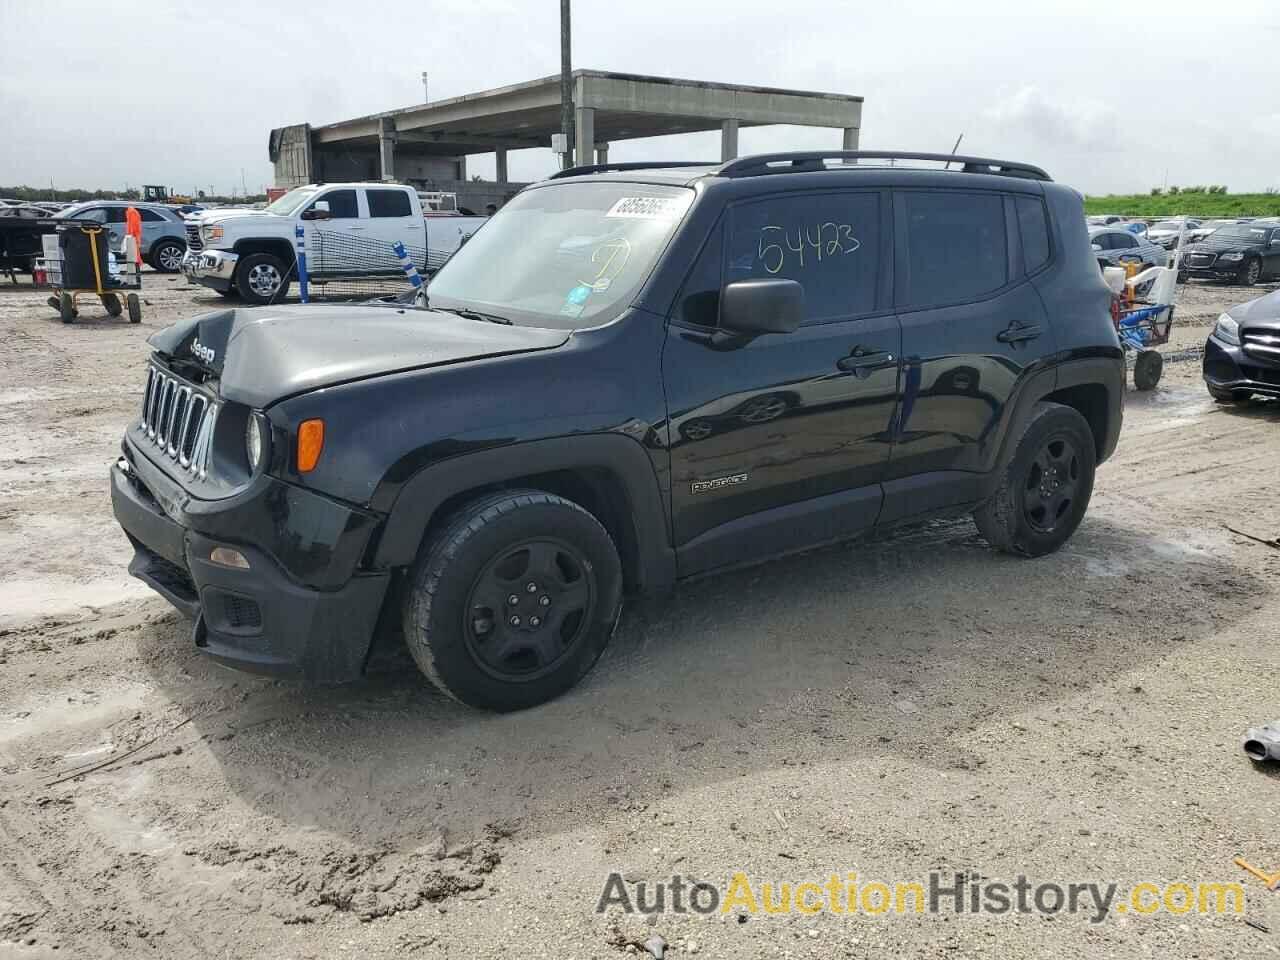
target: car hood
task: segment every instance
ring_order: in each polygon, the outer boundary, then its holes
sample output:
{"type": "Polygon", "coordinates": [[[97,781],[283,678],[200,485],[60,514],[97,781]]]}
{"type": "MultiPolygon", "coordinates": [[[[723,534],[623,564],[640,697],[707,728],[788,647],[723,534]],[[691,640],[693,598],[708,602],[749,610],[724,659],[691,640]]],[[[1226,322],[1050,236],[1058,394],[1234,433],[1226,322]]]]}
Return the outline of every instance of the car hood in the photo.
{"type": "Polygon", "coordinates": [[[1211,234],[1201,240],[1189,246],[1188,249],[1198,252],[1207,252],[1218,253],[1230,251],[1255,252],[1261,252],[1261,244],[1238,238],[1233,239],[1223,238],[1218,238],[1211,234]]]}
{"type": "Polygon", "coordinates": [[[1280,334],[1280,289],[1255,299],[1232,307],[1226,312],[1244,329],[1263,329],[1280,334]]]}
{"type": "Polygon", "coordinates": [[[294,305],[248,309],[229,309],[191,318],[154,334],[148,341],[162,357],[197,366],[219,381],[219,394],[226,399],[260,408],[295,395],[328,386],[381,375],[465,361],[554,348],[569,340],[569,331],[502,325],[430,310],[391,305],[294,305]]]}
{"type": "Polygon", "coordinates": [[[249,217],[275,217],[271,214],[266,214],[262,211],[247,209],[220,209],[212,211],[202,211],[186,215],[187,222],[193,221],[203,225],[218,223],[249,217]]]}

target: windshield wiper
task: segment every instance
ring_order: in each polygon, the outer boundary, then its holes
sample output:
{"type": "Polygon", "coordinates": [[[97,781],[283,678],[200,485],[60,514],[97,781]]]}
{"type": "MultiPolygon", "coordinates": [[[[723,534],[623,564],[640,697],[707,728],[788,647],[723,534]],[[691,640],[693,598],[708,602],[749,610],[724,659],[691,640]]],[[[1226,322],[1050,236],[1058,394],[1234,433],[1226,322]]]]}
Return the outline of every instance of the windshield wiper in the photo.
{"type": "Polygon", "coordinates": [[[512,325],[512,321],[503,317],[491,314],[484,313],[467,308],[431,308],[444,312],[448,312],[464,318],[489,322],[502,325],[512,325]]]}

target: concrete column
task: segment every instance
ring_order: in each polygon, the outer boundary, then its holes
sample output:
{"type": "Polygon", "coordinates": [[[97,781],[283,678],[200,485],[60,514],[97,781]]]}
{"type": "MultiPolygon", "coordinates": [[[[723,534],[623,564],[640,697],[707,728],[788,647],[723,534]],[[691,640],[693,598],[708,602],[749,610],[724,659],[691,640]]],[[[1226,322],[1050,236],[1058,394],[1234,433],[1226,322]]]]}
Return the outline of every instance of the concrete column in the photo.
{"type": "Polygon", "coordinates": [[[464,155],[459,157],[457,161],[458,175],[457,179],[460,181],[467,181],[467,175],[466,156],[464,155]]]}
{"type": "Polygon", "coordinates": [[[395,181],[394,162],[394,155],[396,135],[395,124],[393,118],[379,118],[379,138],[381,177],[383,181],[395,181]]]}
{"type": "Polygon", "coordinates": [[[721,161],[725,162],[734,159],[738,156],[738,141],[739,121],[735,119],[727,119],[722,122],[721,131],[721,161]]]}
{"type": "Polygon", "coordinates": [[[575,113],[575,160],[578,165],[589,164],[595,142],[594,137],[594,121],[595,109],[590,107],[577,107],[575,113]]]}
{"type": "Polygon", "coordinates": [[[859,128],[855,127],[848,127],[843,129],[843,145],[842,149],[846,151],[857,151],[859,148],[859,128]]]}
{"type": "Polygon", "coordinates": [[[507,150],[504,148],[495,149],[496,181],[500,183],[504,183],[508,182],[507,150]]]}
{"type": "Polygon", "coordinates": [[[595,143],[595,163],[599,165],[603,165],[608,163],[609,142],[595,143]]]}

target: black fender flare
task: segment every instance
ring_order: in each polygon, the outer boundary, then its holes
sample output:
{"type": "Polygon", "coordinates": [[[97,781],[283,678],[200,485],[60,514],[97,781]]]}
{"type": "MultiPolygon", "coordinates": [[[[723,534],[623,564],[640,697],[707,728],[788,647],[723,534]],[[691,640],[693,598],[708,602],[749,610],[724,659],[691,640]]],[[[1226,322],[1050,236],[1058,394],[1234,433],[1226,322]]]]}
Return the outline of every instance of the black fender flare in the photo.
{"type": "Polygon", "coordinates": [[[1036,404],[1058,391],[1085,385],[1101,385],[1107,391],[1107,436],[1096,438],[1099,445],[1098,464],[1109,457],[1114,450],[1122,422],[1125,385],[1125,369],[1122,351],[1117,347],[1114,354],[1071,359],[1046,367],[1029,377],[1017,394],[1001,443],[992,477],[997,478],[1007,465],[1031,417],[1036,404]]]}
{"type": "Polygon", "coordinates": [[[611,474],[625,494],[636,543],[636,577],[642,591],[664,590],[674,582],[676,569],[665,502],[649,455],[638,441],[622,434],[589,434],[524,442],[460,455],[423,468],[406,481],[392,505],[373,561],[376,569],[406,566],[415,561],[424,534],[439,508],[450,499],[474,489],[489,487],[528,476],[556,471],[603,470],[611,474]]]}

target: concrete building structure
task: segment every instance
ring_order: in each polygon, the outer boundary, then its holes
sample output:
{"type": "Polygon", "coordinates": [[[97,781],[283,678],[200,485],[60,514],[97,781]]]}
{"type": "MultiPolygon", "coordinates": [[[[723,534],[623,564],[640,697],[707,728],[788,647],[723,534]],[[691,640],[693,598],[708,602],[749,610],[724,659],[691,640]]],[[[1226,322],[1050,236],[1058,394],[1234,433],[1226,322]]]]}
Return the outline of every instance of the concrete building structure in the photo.
{"type": "MultiPolygon", "coordinates": [[[[523,185],[507,182],[508,150],[551,146],[551,135],[561,132],[559,75],[316,127],[304,123],[272,130],[269,149],[278,188],[313,182],[376,179],[409,183],[422,189],[458,192],[460,203],[478,210],[491,201],[500,205],[523,185]],[[494,153],[496,173],[495,181],[468,181],[466,163],[468,155],[494,153]]],[[[606,163],[611,142],[681,133],[720,130],[720,159],[737,157],[739,129],[776,123],[841,129],[843,149],[858,149],[863,99],[859,96],[687,80],[589,70],[573,71],[575,138],[572,155],[581,163],[606,163]]]]}

